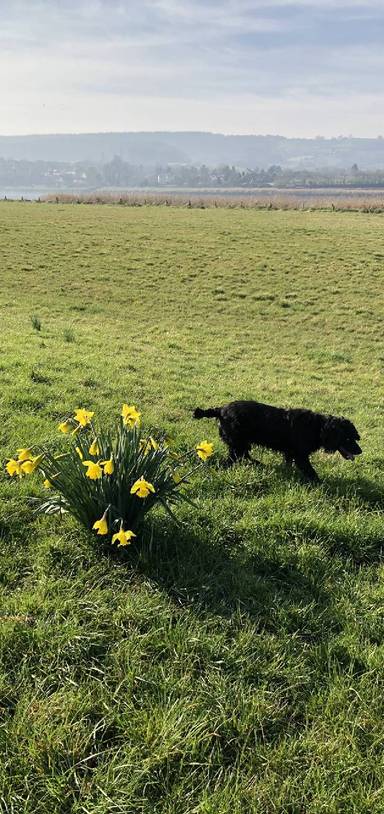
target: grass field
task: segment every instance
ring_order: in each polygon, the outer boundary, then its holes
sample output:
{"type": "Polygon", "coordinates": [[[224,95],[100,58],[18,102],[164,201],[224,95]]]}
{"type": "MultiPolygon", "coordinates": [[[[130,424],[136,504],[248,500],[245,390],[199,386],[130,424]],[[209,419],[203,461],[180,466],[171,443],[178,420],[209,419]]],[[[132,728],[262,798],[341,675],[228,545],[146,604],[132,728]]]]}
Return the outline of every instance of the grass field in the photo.
{"type": "Polygon", "coordinates": [[[110,554],[67,516],[62,520],[33,517],[27,497],[44,493],[38,480],[0,478],[1,614],[0,733],[0,811],[5,814],[382,814],[384,808],[384,614],[383,521],[384,221],[380,214],[210,209],[83,207],[1,203],[0,208],[1,285],[0,440],[2,461],[19,447],[54,436],[59,418],[81,405],[112,421],[124,400],[138,405],[148,423],[166,429],[179,443],[193,445],[205,438],[215,441],[216,455],[194,480],[189,491],[197,507],[182,507],[180,528],[159,513],[149,520],[142,539],[125,557],[110,554]],[[312,488],[285,470],[278,455],[261,451],[262,469],[239,465],[228,472],[219,468],[225,453],[213,421],[193,422],[190,411],[196,406],[212,406],[235,397],[251,397],[281,405],[304,406],[349,416],[360,430],[364,455],[351,465],[339,456],[313,456],[323,484],[312,488]]]}

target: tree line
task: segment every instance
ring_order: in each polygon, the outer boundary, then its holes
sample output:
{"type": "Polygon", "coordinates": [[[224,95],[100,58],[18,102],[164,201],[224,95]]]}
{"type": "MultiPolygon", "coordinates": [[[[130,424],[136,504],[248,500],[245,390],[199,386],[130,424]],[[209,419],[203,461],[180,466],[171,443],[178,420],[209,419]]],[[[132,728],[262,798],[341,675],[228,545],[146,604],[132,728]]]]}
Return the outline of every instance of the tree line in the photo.
{"type": "Polygon", "coordinates": [[[244,168],[222,164],[216,167],[209,167],[204,164],[198,165],[176,164],[156,165],[152,167],[132,164],[116,156],[112,160],[103,164],[53,162],[16,160],[0,158],[0,183],[4,188],[29,187],[42,187],[55,190],[64,189],[76,189],[83,190],[107,188],[151,187],[164,188],[171,187],[197,189],[277,187],[290,189],[335,187],[346,188],[384,188],[384,169],[370,170],[362,170],[355,164],[346,169],[327,168],[323,170],[315,170],[300,168],[289,168],[273,165],[267,168],[244,168]]]}

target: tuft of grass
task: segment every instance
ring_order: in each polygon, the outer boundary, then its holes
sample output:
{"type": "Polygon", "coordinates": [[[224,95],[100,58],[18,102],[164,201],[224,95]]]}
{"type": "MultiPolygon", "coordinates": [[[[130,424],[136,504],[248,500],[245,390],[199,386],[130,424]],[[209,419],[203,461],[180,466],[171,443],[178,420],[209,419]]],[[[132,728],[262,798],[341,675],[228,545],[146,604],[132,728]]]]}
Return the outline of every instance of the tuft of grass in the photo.
{"type": "Polygon", "coordinates": [[[39,384],[51,384],[51,379],[42,373],[38,370],[34,368],[33,367],[30,374],[30,378],[32,382],[39,384]]]}
{"type": "Polygon", "coordinates": [[[63,329],[63,337],[65,342],[71,343],[75,341],[75,333],[73,329],[74,328],[67,328],[69,327],[63,329]]]}
{"type": "Polygon", "coordinates": [[[39,332],[41,331],[41,319],[35,314],[34,313],[31,317],[31,321],[33,329],[39,332]]]}

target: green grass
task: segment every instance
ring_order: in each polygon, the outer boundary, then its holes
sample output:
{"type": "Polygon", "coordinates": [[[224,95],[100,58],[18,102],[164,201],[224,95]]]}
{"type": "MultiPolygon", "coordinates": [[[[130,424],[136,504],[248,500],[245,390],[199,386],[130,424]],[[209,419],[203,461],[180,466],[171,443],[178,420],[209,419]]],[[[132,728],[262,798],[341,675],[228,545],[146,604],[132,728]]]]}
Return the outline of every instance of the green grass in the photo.
{"type": "Polygon", "coordinates": [[[0,812],[11,814],[381,814],[384,809],[383,724],[384,702],[384,597],[383,538],[384,455],[382,442],[384,349],[383,219],[380,215],[213,209],[40,206],[0,204],[1,289],[0,438],[2,460],[18,447],[53,437],[58,419],[78,406],[88,407],[108,422],[126,401],[139,405],[148,424],[163,428],[183,444],[193,445],[204,438],[216,441],[216,459],[197,475],[189,491],[197,505],[179,510],[182,527],[156,512],[137,548],[114,556],[70,519],[34,518],[27,498],[43,491],[36,478],[16,482],[0,475],[1,612],[0,733],[0,812]],[[281,405],[307,406],[349,416],[360,430],[364,455],[352,465],[337,456],[313,456],[323,484],[312,488],[285,470],[278,455],[261,451],[262,469],[239,465],[228,471],[219,468],[225,453],[213,421],[193,422],[190,411],[196,406],[212,406],[235,397],[251,397],[281,405]],[[36,314],[42,330],[35,330],[30,318],[36,314]]]}

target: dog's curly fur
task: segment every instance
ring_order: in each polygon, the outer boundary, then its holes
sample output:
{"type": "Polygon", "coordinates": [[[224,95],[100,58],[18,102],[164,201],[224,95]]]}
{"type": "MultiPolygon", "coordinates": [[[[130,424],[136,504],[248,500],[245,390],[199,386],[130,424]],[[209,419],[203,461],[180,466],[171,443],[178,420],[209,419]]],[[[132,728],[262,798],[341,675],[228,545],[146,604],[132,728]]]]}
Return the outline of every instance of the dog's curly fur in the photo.
{"type": "Polygon", "coordinates": [[[360,437],[354,425],[348,419],[319,413],[306,409],[284,409],[253,401],[234,401],[220,407],[206,409],[196,408],[193,414],[196,419],[215,417],[219,421],[219,434],[229,449],[228,465],[242,459],[250,459],[249,452],[253,444],[282,452],[288,465],[295,464],[307,479],[317,482],[319,479],[309,460],[310,455],[320,449],[330,453],[339,451],[344,458],[351,459],[363,452],[357,443],[360,437]]]}

